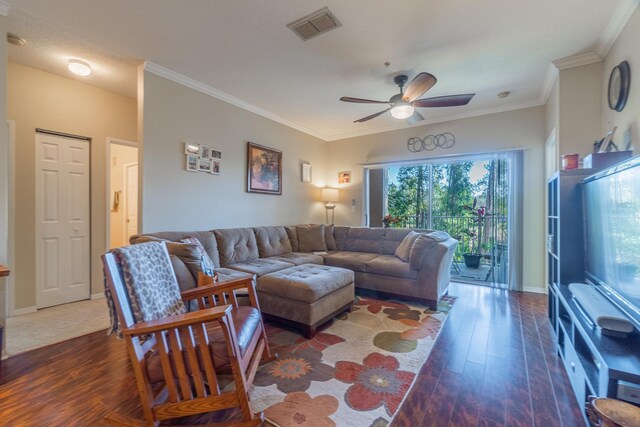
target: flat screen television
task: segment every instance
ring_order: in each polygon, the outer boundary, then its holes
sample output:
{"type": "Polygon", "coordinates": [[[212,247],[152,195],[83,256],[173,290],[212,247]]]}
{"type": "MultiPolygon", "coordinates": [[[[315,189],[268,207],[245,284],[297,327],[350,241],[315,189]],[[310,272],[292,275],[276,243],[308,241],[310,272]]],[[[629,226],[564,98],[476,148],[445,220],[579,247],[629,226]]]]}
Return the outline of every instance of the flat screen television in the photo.
{"type": "Polygon", "coordinates": [[[584,203],[586,280],[594,285],[620,309],[625,313],[638,329],[640,329],[640,155],[620,163],[583,180],[583,196],[584,203]]]}

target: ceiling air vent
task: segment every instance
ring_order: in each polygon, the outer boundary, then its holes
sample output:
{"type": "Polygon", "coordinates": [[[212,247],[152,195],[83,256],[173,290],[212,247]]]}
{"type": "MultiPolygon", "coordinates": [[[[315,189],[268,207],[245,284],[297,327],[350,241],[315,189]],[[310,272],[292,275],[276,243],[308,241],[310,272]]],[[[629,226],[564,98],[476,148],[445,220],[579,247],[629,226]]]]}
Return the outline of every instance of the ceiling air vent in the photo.
{"type": "Polygon", "coordinates": [[[301,38],[306,41],[314,37],[327,32],[340,26],[341,24],[329,10],[326,7],[287,25],[287,27],[293,31],[301,38]]]}

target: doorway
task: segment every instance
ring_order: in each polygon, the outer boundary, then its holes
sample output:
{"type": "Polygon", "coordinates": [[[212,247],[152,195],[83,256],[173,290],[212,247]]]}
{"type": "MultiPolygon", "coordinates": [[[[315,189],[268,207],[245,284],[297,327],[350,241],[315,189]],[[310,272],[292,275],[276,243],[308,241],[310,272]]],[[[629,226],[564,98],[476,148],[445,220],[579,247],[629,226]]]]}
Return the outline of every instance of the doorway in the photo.
{"type": "MultiPolygon", "coordinates": [[[[451,268],[451,280],[500,287],[508,287],[509,278],[510,212],[509,208],[511,163],[508,158],[498,155],[487,155],[453,159],[424,161],[404,166],[394,165],[369,170],[369,213],[383,211],[376,218],[387,218],[388,226],[394,228],[413,228],[445,231],[459,241],[451,268]]],[[[371,216],[370,226],[378,226],[371,216]]]]}
{"type": "Polygon", "coordinates": [[[129,245],[129,237],[136,234],[138,230],[138,148],[135,142],[112,139],[107,140],[108,151],[107,163],[107,193],[108,199],[107,203],[108,209],[107,215],[108,219],[107,234],[108,249],[129,245]]]}
{"type": "Polygon", "coordinates": [[[36,134],[36,245],[35,262],[37,295],[36,300],[38,309],[90,298],[90,291],[90,139],[38,130],[36,134]]]}

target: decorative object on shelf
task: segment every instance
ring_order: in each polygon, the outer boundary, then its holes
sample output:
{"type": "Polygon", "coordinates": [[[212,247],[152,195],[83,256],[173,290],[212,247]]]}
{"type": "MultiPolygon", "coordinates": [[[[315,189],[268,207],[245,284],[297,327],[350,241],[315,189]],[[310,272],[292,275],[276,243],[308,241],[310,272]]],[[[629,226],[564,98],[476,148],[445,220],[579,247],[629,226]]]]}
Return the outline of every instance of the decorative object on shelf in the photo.
{"type": "Polygon", "coordinates": [[[248,142],[247,149],[247,192],[277,195],[282,195],[282,151],[253,143],[248,142]]]}
{"type": "Polygon", "coordinates": [[[341,171],[339,172],[338,173],[338,183],[341,184],[350,184],[351,182],[351,171],[341,171]]]}
{"type": "Polygon", "coordinates": [[[613,69],[610,75],[608,89],[608,99],[609,107],[613,110],[620,112],[624,109],[629,95],[631,74],[629,64],[627,61],[623,61],[613,69]]]}
{"type": "Polygon", "coordinates": [[[382,218],[383,227],[386,228],[390,228],[391,225],[394,224],[401,222],[405,218],[403,217],[395,217],[390,214],[389,214],[382,218]]]}
{"type": "Polygon", "coordinates": [[[304,182],[312,182],[312,168],[310,164],[306,162],[302,162],[301,165],[301,181],[304,182]]]}
{"type": "Polygon", "coordinates": [[[424,138],[414,137],[409,138],[407,142],[407,147],[410,152],[432,151],[437,148],[449,149],[455,145],[455,136],[451,133],[447,132],[442,134],[432,135],[428,135],[424,138]]]}
{"type": "Polygon", "coordinates": [[[198,156],[193,154],[188,154],[184,157],[186,157],[186,171],[195,172],[199,171],[198,170],[198,156]]]}
{"type": "Polygon", "coordinates": [[[326,202],[325,209],[335,209],[335,202],[339,200],[339,190],[332,188],[322,188],[321,195],[322,201],[326,202]]]}
{"type": "Polygon", "coordinates": [[[615,151],[619,151],[618,148],[612,139],[617,129],[617,126],[614,126],[607,134],[601,144],[598,152],[602,153],[607,152],[615,151]]]}
{"type": "Polygon", "coordinates": [[[579,154],[575,153],[570,153],[572,154],[566,154],[562,156],[562,166],[563,170],[566,170],[577,169],[579,165],[579,154]]]}

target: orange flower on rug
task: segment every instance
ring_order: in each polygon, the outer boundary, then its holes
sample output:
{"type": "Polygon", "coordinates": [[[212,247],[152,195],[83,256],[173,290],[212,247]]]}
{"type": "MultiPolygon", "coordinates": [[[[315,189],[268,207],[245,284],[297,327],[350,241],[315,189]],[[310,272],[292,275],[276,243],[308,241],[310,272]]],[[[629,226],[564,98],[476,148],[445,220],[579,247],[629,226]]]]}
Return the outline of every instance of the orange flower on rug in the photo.
{"type": "Polygon", "coordinates": [[[278,359],[259,368],[250,392],[252,409],[257,412],[264,411],[267,419],[279,427],[300,426],[349,426],[382,427],[390,423],[401,405],[419,370],[425,362],[454,302],[454,298],[445,298],[436,311],[419,304],[379,300],[371,298],[358,298],[353,311],[337,317],[323,326],[312,341],[305,339],[296,331],[268,323],[266,328],[272,352],[280,354],[278,359]]]}
{"type": "Polygon", "coordinates": [[[336,365],[336,379],[343,382],[353,384],[347,391],[345,397],[346,402],[351,408],[361,411],[369,411],[383,405],[390,416],[395,413],[404,396],[409,389],[415,377],[414,373],[399,370],[399,362],[392,356],[385,356],[378,353],[372,353],[365,358],[362,365],[353,362],[339,361],[336,365]]]}

